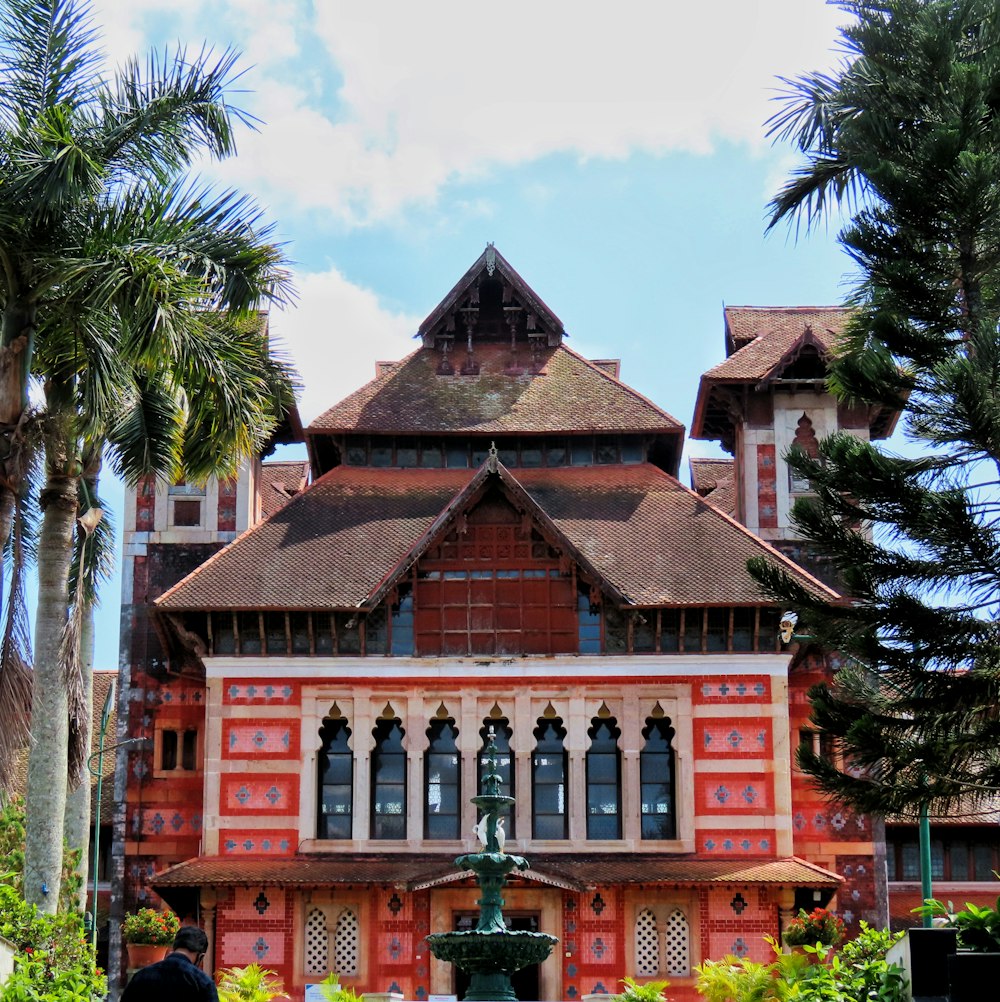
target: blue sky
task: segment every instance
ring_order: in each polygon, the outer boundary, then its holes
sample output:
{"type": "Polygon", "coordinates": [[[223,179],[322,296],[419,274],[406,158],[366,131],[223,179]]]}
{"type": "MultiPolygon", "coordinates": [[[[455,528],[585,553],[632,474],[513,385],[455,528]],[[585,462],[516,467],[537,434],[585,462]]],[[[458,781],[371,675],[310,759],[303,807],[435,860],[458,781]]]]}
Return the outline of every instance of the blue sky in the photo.
{"type": "MultiPolygon", "coordinates": [[[[271,328],[304,377],[301,410],[306,421],[373,376],[375,359],[399,357],[412,349],[415,328],[491,241],[566,324],[571,346],[589,357],[621,357],[622,378],[689,425],[700,373],[723,358],[722,303],[761,305],[833,304],[843,299],[848,261],[836,245],[834,228],[796,237],[783,228],[765,236],[765,206],[796,161],[790,149],[772,146],[763,129],[780,76],[832,66],[839,11],[818,0],[622,0],[614,5],[548,0],[508,0],[503,6],[436,0],[416,4],[389,0],[102,0],[94,5],[111,61],[166,45],[238,47],[247,67],[236,102],[262,120],[258,131],[242,134],[237,159],[203,166],[203,175],[257,196],[294,262],[298,304],[272,316],[271,328]]],[[[117,665],[119,580],[107,586],[97,625],[97,667],[117,665]]],[[[692,455],[718,454],[709,443],[692,443],[692,455]]],[[[109,500],[120,508],[120,490],[108,485],[109,500]]]]}

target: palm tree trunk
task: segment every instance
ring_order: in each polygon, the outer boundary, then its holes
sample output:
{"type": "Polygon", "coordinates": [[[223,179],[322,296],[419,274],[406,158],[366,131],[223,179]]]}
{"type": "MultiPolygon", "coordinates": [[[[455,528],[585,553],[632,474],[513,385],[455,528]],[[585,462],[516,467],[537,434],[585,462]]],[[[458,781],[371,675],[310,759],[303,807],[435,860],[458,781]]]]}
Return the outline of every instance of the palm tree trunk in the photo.
{"type": "MultiPolygon", "coordinates": [[[[81,881],[78,897],[78,906],[81,911],[86,909],[90,856],[91,803],[92,781],[88,768],[75,788],[68,788],[64,830],[64,837],[69,848],[80,850],[77,872],[81,881]]],[[[84,614],[80,645],[80,653],[85,696],[88,710],[87,723],[93,724],[93,692],[94,636],[94,603],[87,602],[84,614]]],[[[92,741],[88,738],[88,749],[92,741]]]]}
{"type": "Polygon", "coordinates": [[[63,859],[63,835],[66,804],[69,726],[67,688],[60,656],[61,640],[67,624],[68,580],[72,557],[79,468],[76,462],[72,422],[67,416],[50,412],[45,436],[46,454],[46,484],[41,496],[43,515],[38,552],[38,600],[35,625],[35,677],[26,804],[27,810],[24,880],[25,899],[44,912],[55,913],[58,905],[63,859]]]}

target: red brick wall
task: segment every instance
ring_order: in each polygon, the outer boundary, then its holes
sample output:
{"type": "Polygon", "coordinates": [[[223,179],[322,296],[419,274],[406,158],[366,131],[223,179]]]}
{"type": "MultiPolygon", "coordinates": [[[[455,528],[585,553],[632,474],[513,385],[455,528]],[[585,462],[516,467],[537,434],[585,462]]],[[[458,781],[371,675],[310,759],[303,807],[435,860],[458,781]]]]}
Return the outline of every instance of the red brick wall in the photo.
{"type": "Polygon", "coordinates": [[[777,507],[775,446],[771,444],[758,444],[757,449],[758,520],[759,526],[763,528],[777,528],[778,524],[777,507]]]}

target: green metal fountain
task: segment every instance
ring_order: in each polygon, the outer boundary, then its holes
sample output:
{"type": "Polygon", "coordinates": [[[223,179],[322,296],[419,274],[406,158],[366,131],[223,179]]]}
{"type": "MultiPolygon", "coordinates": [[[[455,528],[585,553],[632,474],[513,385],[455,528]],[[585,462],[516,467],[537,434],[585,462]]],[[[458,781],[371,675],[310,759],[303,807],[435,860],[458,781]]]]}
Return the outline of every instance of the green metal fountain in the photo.
{"type": "Polygon", "coordinates": [[[484,814],[474,829],[483,851],[458,857],[455,862],[460,869],[472,871],[481,889],[478,923],[474,929],[430,934],[427,939],[432,954],[439,959],[453,964],[470,975],[470,985],[464,997],[465,1002],[518,1002],[510,978],[514,972],[547,959],[558,939],[547,933],[508,930],[502,912],[503,900],[501,892],[511,871],[528,869],[528,861],[522,856],[507,854],[504,850],[503,814],[508,813],[515,800],[501,793],[501,779],[497,771],[497,750],[491,728],[486,750],[486,769],[482,782],[482,793],[471,800],[484,814]]]}

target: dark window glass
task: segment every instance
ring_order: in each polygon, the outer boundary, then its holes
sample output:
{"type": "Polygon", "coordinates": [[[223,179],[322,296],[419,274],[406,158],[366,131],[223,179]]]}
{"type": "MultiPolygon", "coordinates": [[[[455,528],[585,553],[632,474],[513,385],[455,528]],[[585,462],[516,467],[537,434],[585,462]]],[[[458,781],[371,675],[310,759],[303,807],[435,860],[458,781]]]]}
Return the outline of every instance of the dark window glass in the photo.
{"type": "Polygon", "coordinates": [[[918,880],[920,876],[919,847],[916,842],[906,843],[901,847],[902,877],[903,880],[918,880]]]}
{"type": "Polygon", "coordinates": [[[391,440],[373,440],[371,444],[370,455],[370,462],[373,467],[386,467],[392,465],[392,444],[391,440]]]}
{"type": "Polygon", "coordinates": [[[325,613],[316,613],[313,618],[315,649],[316,655],[330,655],[334,653],[334,637],[332,631],[332,617],[325,613]]]}
{"type": "Polygon", "coordinates": [[[397,441],[396,448],[396,465],[405,468],[412,468],[417,466],[417,441],[408,437],[397,441]]]}
{"type": "Polygon", "coordinates": [[[399,720],[381,720],[373,731],[375,745],[371,759],[372,775],[371,836],[375,839],[402,839],[406,837],[406,754],[402,744],[404,733],[399,720]]]}
{"type": "Polygon", "coordinates": [[[669,718],[647,718],[643,735],[645,742],[640,754],[640,777],[641,831],[643,839],[658,840],[676,838],[676,815],[674,801],[675,775],[674,751],[671,744],[674,733],[669,718]]]}
{"type": "Polygon", "coordinates": [[[665,652],[675,652],[679,649],[680,626],[681,614],[679,610],[665,610],[660,610],[660,651],[665,652]]]}
{"type": "Polygon", "coordinates": [[[546,465],[549,467],[559,467],[567,465],[568,454],[565,440],[557,439],[547,441],[545,446],[546,456],[546,465]]]}
{"type": "Polygon", "coordinates": [[[621,461],[625,464],[636,464],[645,461],[645,451],[642,439],[634,436],[627,436],[622,440],[621,451],[621,461]]]}
{"type": "Polygon", "coordinates": [[[420,466],[424,468],[440,468],[443,464],[441,443],[428,442],[421,445],[420,456],[420,466]]]}
{"type": "Polygon", "coordinates": [[[469,453],[467,445],[463,444],[449,444],[446,448],[445,454],[446,466],[450,468],[467,468],[469,465],[469,453]]]}
{"type": "Polygon", "coordinates": [[[292,654],[308,654],[310,650],[309,627],[309,613],[293,612],[289,614],[292,645],[292,654]]]}
{"type": "Polygon", "coordinates": [[[498,458],[500,463],[509,468],[517,467],[518,463],[518,454],[516,441],[506,440],[500,440],[496,443],[498,454],[498,458]]]}
{"type": "Polygon", "coordinates": [[[232,614],[228,612],[212,613],[213,649],[213,653],[217,655],[235,654],[235,639],[232,614]]]}
{"type": "Polygon", "coordinates": [[[772,608],[761,608],[759,612],[759,633],[757,650],[764,652],[779,650],[779,625],[780,611],[772,608]]]}
{"type": "Polygon", "coordinates": [[[434,720],[428,730],[429,746],[425,754],[425,839],[456,839],[460,837],[461,793],[460,789],[461,763],[456,741],[458,732],[454,726],[454,720],[434,720]]]}
{"type": "Polygon", "coordinates": [[[633,620],[633,651],[637,653],[651,652],[655,651],[656,610],[642,610],[633,620]]]}
{"type": "Polygon", "coordinates": [[[570,447],[570,463],[574,466],[585,466],[593,464],[593,440],[589,438],[572,439],[570,447]]]}
{"type": "Polygon", "coordinates": [[[549,720],[540,720],[535,732],[536,745],[532,755],[533,801],[533,824],[532,837],[536,839],[567,839],[567,813],[566,796],[567,774],[567,756],[564,748],[565,730],[559,717],[549,720]]]}
{"type": "Polygon", "coordinates": [[[527,468],[541,467],[544,454],[541,446],[533,442],[529,444],[522,443],[520,454],[520,466],[527,468]]]}
{"type": "Polygon", "coordinates": [[[351,439],[348,443],[346,451],[346,464],[352,466],[363,466],[367,465],[367,442],[363,439],[351,439]]]}
{"type": "Polygon", "coordinates": [[[412,656],[415,650],[414,641],[414,622],[413,599],[412,594],[406,594],[401,586],[399,604],[393,607],[392,614],[392,652],[394,656],[412,656]]]}
{"type": "Polygon", "coordinates": [[[587,819],[587,839],[617,839],[621,838],[620,779],[620,753],[616,742],[620,733],[613,718],[608,720],[595,719],[590,731],[591,743],[586,755],[587,819]]]}
{"type": "Polygon", "coordinates": [[[322,744],[318,759],[318,797],[319,801],[317,837],[321,839],[350,839],[352,834],[353,772],[353,755],[349,744],[350,730],[345,719],[326,719],[320,731],[322,744]]]}
{"type": "Polygon", "coordinates": [[[627,622],[625,614],[620,610],[609,605],[605,604],[603,608],[604,613],[605,645],[605,652],[609,654],[627,653],[627,622]]]}
{"type": "Polygon", "coordinates": [[[341,655],[360,655],[360,641],[359,618],[357,613],[336,613],[335,618],[337,641],[337,652],[341,655]]]}
{"type": "Polygon", "coordinates": [[[727,645],[729,622],[729,609],[707,609],[706,650],[710,652],[726,651],[727,645]]]}
{"type": "Polygon", "coordinates": [[[161,770],[173,770],[177,768],[178,760],[178,735],[175,730],[170,729],[161,731],[161,770]]]}
{"type": "Polygon", "coordinates": [[[755,609],[735,608],[733,614],[732,651],[751,651],[753,647],[753,637],[755,613],[755,609]]]}
{"type": "Polygon", "coordinates": [[[944,876],[944,845],[942,841],[938,840],[932,840],[930,845],[931,855],[931,878],[941,880],[944,876]]]}
{"type": "Polygon", "coordinates": [[[491,441],[477,441],[472,444],[472,467],[477,468],[483,465],[488,456],[491,445],[491,441]]]}
{"type": "Polygon", "coordinates": [[[975,844],[973,848],[974,872],[973,879],[977,881],[986,881],[994,879],[993,872],[996,867],[995,857],[993,849],[990,845],[975,844]]]}
{"type": "Polygon", "coordinates": [[[369,656],[387,654],[387,627],[385,606],[383,605],[369,613],[365,620],[365,653],[369,656]]]}
{"type": "Polygon", "coordinates": [[[260,619],[258,612],[242,612],[238,614],[239,626],[240,650],[242,654],[261,654],[260,619]]]}
{"type": "Polygon", "coordinates": [[[887,847],[887,880],[891,882],[898,880],[897,853],[897,847],[890,843],[887,847]]]}
{"type": "Polygon", "coordinates": [[[586,591],[581,591],[578,595],[578,650],[580,654],[601,654],[601,615],[599,606],[591,606],[589,595],[586,591]]]}
{"type": "MultiPolygon", "coordinates": [[[[485,748],[488,742],[489,732],[493,731],[496,750],[496,771],[501,780],[500,790],[503,795],[515,797],[515,775],[513,767],[513,758],[510,742],[512,731],[506,718],[486,719],[480,733],[483,739],[483,750],[480,751],[478,761],[478,778],[479,786],[476,793],[482,792],[482,781],[486,771],[486,757],[485,748]]],[[[506,835],[513,839],[516,835],[515,817],[512,813],[505,818],[506,835]]]]}
{"type": "Polygon", "coordinates": [[[685,653],[696,653],[702,650],[703,609],[687,609],[684,616],[684,638],[683,649],[685,653]]]}
{"type": "Polygon", "coordinates": [[[596,447],[596,462],[599,464],[617,464],[619,460],[618,444],[616,440],[612,439],[598,439],[596,447]]]}
{"type": "Polygon", "coordinates": [[[284,613],[270,611],[264,614],[265,622],[265,637],[268,654],[287,654],[288,648],[285,619],[284,613]]]}
{"type": "Polygon", "coordinates": [[[183,732],[181,754],[181,768],[188,771],[194,771],[198,769],[197,754],[197,730],[186,730],[183,732]]]}
{"type": "Polygon", "coordinates": [[[969,879],[969,844],[963,839],[953,841],[949,851],[950,873],[950,880],[964,881],[969,879]]]}

